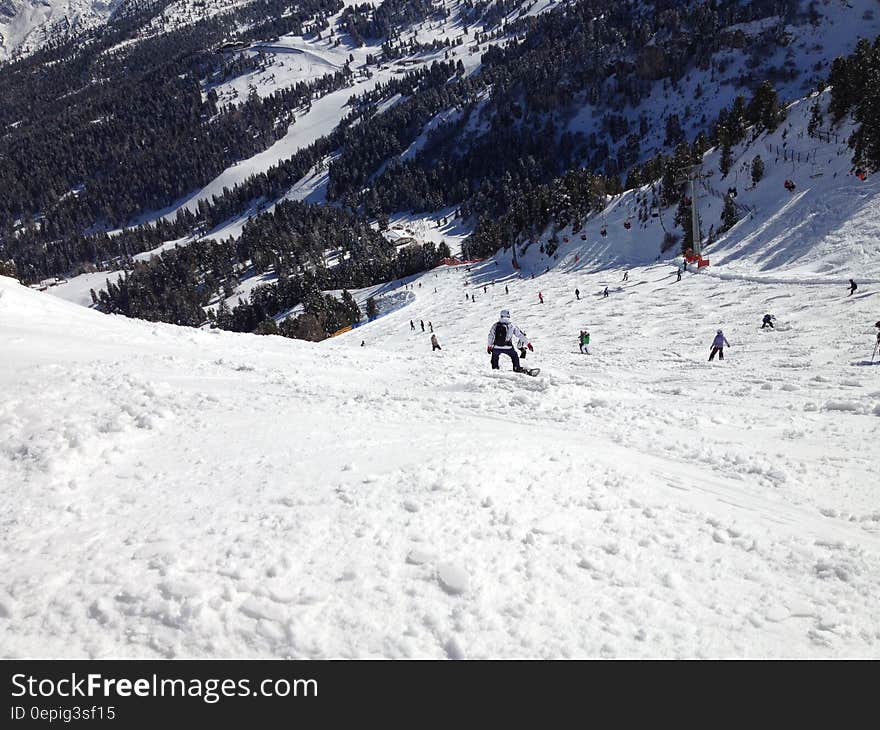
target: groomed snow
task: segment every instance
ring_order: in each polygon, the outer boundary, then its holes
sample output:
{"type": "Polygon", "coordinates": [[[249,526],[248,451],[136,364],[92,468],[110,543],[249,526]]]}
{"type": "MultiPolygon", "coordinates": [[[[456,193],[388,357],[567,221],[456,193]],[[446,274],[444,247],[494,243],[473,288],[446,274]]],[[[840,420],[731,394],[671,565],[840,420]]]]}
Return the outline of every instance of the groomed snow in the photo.
{"type": "Polygon", "coordinates": [[[625,284],[620,270],[551,273],[525,280],[491,261],[473,268],[439,269],[411,282],[406,307],[323,344],[186,329],[106,316],[0,279],[0,386],[6,395],[0,407],[0,645],[4,656],[169,657],[880,657],[880,525],[873,454],[880,424],[880,366],[868,366],[878,312],[874,286],[847,298],[844,284],[748,283],[689,273],[679,283],[666,263],[632,269],[625,284]],[[543,370],[535,379],[488,369],[485,335],[501,307],[508,307],[536,346],[526,362],[543,370]],[[705,361],[716,327],[723,327],[731,344],[724,363],[705,361]],[[592,334],[592,356],[577,353],[576,336],[586,326],[592,334]],[[431,321],[443,350],[434,354],[418,320],[431,321]],[[776,314],[777,331],[759,330],[764,312],[776,314]]]}

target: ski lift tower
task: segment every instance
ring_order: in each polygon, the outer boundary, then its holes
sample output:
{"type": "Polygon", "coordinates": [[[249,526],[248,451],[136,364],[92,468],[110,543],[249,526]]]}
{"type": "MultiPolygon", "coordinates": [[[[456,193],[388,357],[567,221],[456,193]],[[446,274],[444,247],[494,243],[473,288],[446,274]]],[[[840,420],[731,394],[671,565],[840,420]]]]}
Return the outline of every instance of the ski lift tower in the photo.
{"type": "Polygon", "coordinates": [[[689,172],[687,180],[689,187],[689,194],[691,206],[692,247],[693,255],[692,260],[698,261],[698,267],[710,265],[708,259],[702,259],[702,236],[700,227],[699,212],[699,208],[697,194],[697,181],[704,180],[712,177],[713,172],[704,173],[700,172],[700,164],[693,166],[689,172]]]}
{"type": "Polygon", "coordinates": [[[692,174],[689,179],[689,184],[692,213],[691,217],[692,231],[693,249],[694,253],[699,259],[702,253],[701,246],[701,235],[698,208],[696,178],[692,174]]]}

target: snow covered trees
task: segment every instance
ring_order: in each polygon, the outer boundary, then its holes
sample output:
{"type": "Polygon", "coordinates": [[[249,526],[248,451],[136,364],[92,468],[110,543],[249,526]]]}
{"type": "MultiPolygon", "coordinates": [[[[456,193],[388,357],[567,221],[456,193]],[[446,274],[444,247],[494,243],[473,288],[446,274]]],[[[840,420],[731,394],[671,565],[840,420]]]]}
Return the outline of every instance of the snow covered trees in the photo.
{"type": "Polygon", "coordinates": [[[482,217],[474,233],[467,240],[462,252],[468,257],[480,257],[492,254],[530,235],[536,235],[552,220],[558,229],[570,225],[578,225],[592,212],[601,208],[608,188],[607,180],[601,176],[592,174],[585,170],[574,170],[546,185],[540,185],[515,197],[506,213],[498,218],[482,217]]]}
{"type": "Polygon", "coordinates": [[[724,201],[724,205],[721,217],[722,222],[721,231],[727,231],[735,225],[739,218],[736,206],[730,195],[726,195],[724,201]]]}
{"type": "Polygon", "coordinates": [[[835,59],[828,82],[832,85],[832,97],[829,108],[836,123],[850,112],[859,125],[849,141],[854,151],[854,162],[872,171],[880,170],[880,37],[872,44],[865,40],[860,41],[854,53],[848,57],[835,59]]]}
{"type": "Polygon", "coordinates": [[[17,271],[15,263],[13,260],[4,261],[0,260],[0,276],[4,276],[13,278],[17,278],[17,271]]]}
{"type": "Polygon", "coordinates": [[[748,119],[761,130],[765,130],[771,132],[775,131],[784,116],[779,101],[777,93],[770,81],[764,81],[758,87],[748,107],[748,119]]]}
{"type": "Polygon", "coordinates": [[[753,185],[757,185],[763,177],[765,169],[764,163],[760,155],[756,155],[753,160],[751,166],[751,177],[753,185]]]}

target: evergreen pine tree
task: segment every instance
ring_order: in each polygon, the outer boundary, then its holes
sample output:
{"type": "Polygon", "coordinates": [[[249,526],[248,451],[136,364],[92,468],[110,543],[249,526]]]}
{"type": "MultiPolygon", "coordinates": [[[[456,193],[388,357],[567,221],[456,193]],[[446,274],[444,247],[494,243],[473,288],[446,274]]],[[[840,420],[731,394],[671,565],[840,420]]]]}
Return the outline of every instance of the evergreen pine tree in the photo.
{"type": "Polygon", "coordinates": [[[817,100],[811,108],[811,116],[809,121],[807,130],[810,137],[815,137],[822,123],[822,115],[819,101],[817,100]]]}
{"type": "Polygon", "coordinates": [[[725,136],[722,141],[721,153],[719,163],[719,169],[723,177],[726,177],[731,168],[733,160],[731,145],[729,139],[725,136]]]}
{"type": "Polygon", "coordinates": [[[751,177],[753,185],[756,185],[763,178],[765,167],[762,159],[760,155],[756,155],[752,162],[751,169],[751,177]]]}
{"type": "Polygon", "coordinates": [[[722,223],[721,231],[726,231],[733,227],[738,220],[738,212],[730,195],[725,196],[724,206],[721,217],[722,223]]]}

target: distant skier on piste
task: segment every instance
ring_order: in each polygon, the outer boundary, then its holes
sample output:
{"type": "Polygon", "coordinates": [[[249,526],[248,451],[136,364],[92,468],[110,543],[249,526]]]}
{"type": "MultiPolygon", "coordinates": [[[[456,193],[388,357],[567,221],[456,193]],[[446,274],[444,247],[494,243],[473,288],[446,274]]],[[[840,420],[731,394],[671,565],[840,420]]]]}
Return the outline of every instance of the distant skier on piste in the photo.
{"type": "Polygon", "coordinates": [[[717,353],[720,361],[724,359],[723,347],[730,346],[724,335],[722,330],[718,328],[715,338],[714,338],[710,352],[709,361],[713,360],[717,353]]]}
{"type": "Polygon", "coordinates": [[[772,322],[773,316],[769,314],[764,314],[763,320],[761,329],[765,329],[768,325],[772,329],[774,329],[774,326],[772,322]]]}
{"type": "Polygon", "coordinates": [[[580,333],[579,340],[580,352],[583,354],[590,354],[589,350],[590,336],[589,332],[583,329],[580,333]]]}
{"type": "Polygon", "coordinates": [[[500,312],[499,322],[494,323],[488,335],[487,351],[491,356],[491,367],[495,370],[499,369],[499,358],[501,354],[505,354],[511,358],[514,372],[531,372],[521,367],[519,357],[513,344],[514,337],[525,343],[528,350],[535,351],[526,334],[511,322],[509,310],[505,309],[500,312]]]}
{"type": "Polygon", "coordinates": [[[848,296],[850,296],[859,288],[853,279],[850,279],[850,290],[848,296]]]}

